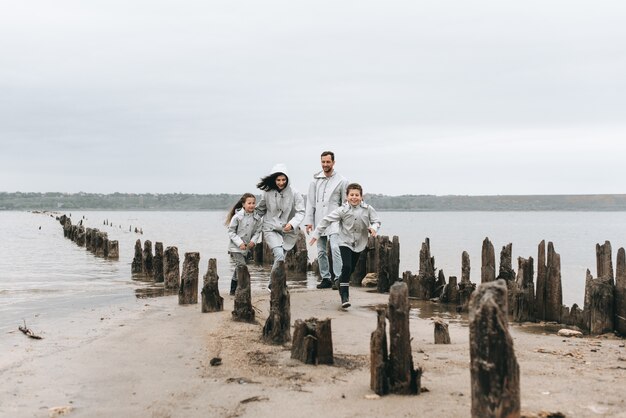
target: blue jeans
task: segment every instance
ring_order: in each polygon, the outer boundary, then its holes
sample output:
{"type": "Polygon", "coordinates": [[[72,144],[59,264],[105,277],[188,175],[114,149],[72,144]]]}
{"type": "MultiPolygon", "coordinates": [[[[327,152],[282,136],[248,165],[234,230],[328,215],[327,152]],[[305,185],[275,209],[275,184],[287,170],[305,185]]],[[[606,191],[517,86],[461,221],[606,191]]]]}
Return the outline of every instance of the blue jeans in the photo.
{"type": "Polygon", "coordinates": [[[339,239],[338,234],[332,234],[329,236],[320,236],[317,242],[317,249],[318,253],[317,256],[320,274],[323,280],[331,280],[331,274],[327,251],[327,242],[330,241],[330,246],[332,258],[334,277],[336,281],[340,277],[342,269],[342,260],[339,245],[339,239]]]}
{"type": "Polygon", "coordinates": [[[278,246],[271,249],[274,257],[274,261],[272,267],[272,272],[277,266],[279,261],[284,261],[285,259],[285,251],[283,247],[282,246],[278,246]]]}

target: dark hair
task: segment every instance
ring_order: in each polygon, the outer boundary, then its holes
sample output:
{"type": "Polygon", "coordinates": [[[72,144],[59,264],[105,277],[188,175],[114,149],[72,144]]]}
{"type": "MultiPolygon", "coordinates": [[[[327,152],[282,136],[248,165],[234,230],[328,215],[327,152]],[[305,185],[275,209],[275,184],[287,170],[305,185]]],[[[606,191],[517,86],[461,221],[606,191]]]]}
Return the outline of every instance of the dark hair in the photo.
{"type": "Polygon", "coordinates": [[[231,220],[235,213],[238,209],[242,208],[245,202],[248,198],[254,198],[256,201],[256,197],[254,194],[250,193],[244,193],[240,198],[238,201],[231,209],[228,213],[226,218],[225,225],[229,225],[231,220]]]}
{"type": "Polygon", "coordinates": [[[331,151],[325,151],[321,153],[321,157],[323,157],[330,154],[332,162],[333,161],[335,161],[335,157],[333,152],[331,151]]]}
{"type": "Polygon", "coordinates": [[[276,183],[276,178],[281,175],[285,176],[287,180],[285,187],[289,184],[289,179],[286,174],[281,172],[277,172],[261,178],[260,181],[256,186],[259,189],[263,191],[278,190],[276,183]]]}
{"type": "Polygon", "coordinates": [[[356,183],[350,183],[346,188],[346,195],[348,194],[350,190],[359,190],[362,197],[363,195],[363,190],[360,184],[356,183]]]}

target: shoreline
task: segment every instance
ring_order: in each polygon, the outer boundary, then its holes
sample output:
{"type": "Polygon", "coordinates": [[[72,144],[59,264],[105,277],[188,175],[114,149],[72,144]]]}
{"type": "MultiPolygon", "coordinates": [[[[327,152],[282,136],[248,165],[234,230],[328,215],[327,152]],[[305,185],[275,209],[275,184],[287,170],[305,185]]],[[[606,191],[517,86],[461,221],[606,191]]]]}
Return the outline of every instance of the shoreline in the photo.
{"type": "MultiPolygon", "coordinates": [[[[470,415],[469,330],[465,319],[449,321],[451,345],[434,345],[432,320],[412,316],[410,322],[414,363],[423,367],[422,386],[429,390],[417,396],[390,395],[378,398],[369,388],[369,338],[376,325],[374,305],[387,302],[388,295],[368,292],[361,288],[351,288],[352,307],[347,311],[340,311],[337,292],[306,289],[290,289],[292,324],[298,319],[331,317],[335,364],[314,366],[290,359],[290,346],[272,346],[261,343],[261,330],[269,309],[269,294],[261,290],[252,293],[258,323],[250,324],[231,321],[233,298],[224,294],[224,312],[201,314],[199,305],[179,306],[175,295],[141,300],[127,307],[116,305],[77,314],[67,322],[45,331],[44,340],[31,340],[17,331],[5,334],[11,348],[0,361],[0,416],[54,416],[54,407],[68,408],[69,416],[135,416],[168,417],[191,416],[242,417],[271,416],[275,418],[316,415],[333,417],[416,416],[458,417],[470,415]],[[222,365],[210,366],[210,360],[216,356],[222,359],[222,365]]],[[[532,326],[510,325],[516,355],[520,365],[522,410],[528,414],[549,411],[577,417],[626,416],[623,388],[626,381],[626,352],[623,339],[598,337],[571,339],[536,332],[536,323],[532,326]]],[[[423,302],[426,316],[429,302],[423,302]]]]}

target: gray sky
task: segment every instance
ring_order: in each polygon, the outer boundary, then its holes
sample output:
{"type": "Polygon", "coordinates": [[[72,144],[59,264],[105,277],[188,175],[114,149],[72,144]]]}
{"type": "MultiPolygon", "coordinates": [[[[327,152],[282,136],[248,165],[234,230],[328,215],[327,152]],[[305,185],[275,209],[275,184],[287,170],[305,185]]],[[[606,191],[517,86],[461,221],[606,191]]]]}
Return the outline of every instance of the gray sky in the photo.
{"type": "Polygon", "coordinates": [[[336,153],[338,172],[363,185],[365,192],[389,194],[525,194],[626,193],[626,3],[619,1],[534,0],[516,1],[252,1],[34,0],[3,2],[0,14],[0,191],[241,193],[254,190],[255,183],[278,161],[287,164],[292,185],[304,192],[319,163],[319,154],[328,148],[336,153]]]}

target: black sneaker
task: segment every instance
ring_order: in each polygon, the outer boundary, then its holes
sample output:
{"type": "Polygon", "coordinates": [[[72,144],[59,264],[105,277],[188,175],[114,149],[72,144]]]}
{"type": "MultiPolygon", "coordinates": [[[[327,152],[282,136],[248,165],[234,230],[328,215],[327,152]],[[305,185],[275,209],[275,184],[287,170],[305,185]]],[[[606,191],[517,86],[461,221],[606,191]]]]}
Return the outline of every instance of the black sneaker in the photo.
{"type": "Polygon", "coordinates": [[[328,279],[324,279],[316,286],[318,290],[319,289],[323,289],[330,288],[332,287],[332,283],[328,279]]]}

